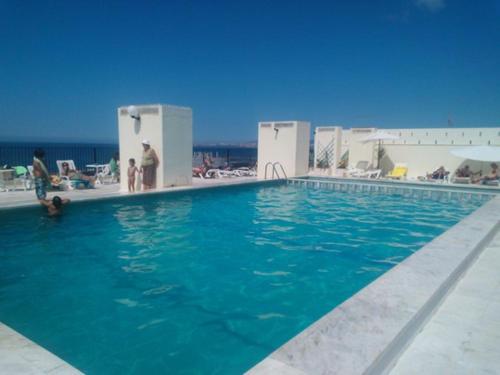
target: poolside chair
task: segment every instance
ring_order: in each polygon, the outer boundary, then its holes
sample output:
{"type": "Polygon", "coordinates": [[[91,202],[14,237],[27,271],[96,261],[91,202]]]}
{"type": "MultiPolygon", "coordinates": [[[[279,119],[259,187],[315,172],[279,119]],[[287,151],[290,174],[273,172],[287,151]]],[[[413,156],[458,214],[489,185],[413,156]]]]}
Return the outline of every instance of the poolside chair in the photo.
{"type": "Polygon", "coordinates": [[[247,168],[249,167],[241,167],[234,170],[233,171],[234,174],[239,177],[245,177],[243,176],[250,177],[256,176],[256,172],[255,169],[247,168]]]}
{"type": "Polygon", "coordinates": [[[70,170],[77,170],[75,164],[73,160],[57,160],[56,163],[58,167],[59,177],[63,182],[59,185],[65,190],[69,190],[91,188],[92,186],[89,181],[76,179],[71,179],[67,176],[63,176],[63,166],[62,168],[63,163],[67,163],[70,170]]]}
{"type": "Polygon", "coordinates": [[[237,177],[238,175],[233,171],[218,169],[211,169],[206,172],[205,177],[208,178],[224,178],[237,177]]]}
{"type": "Polygon", "coordinates": [[[392,179],[402,179],[406,178],[408,170],[408,168],[405,164],[401,163],[397,163],[391,172],[390,171],[385,177],[392,179]]]}
{"type": "Polygon", "coordinates": [[[23,166],[15,166],[13,168],[15,172],[14,185],[22,187],[25,191],[31,189],[33,185],[33,181],[32,176],[30,173],[29,169],[23,166]]]}
{"type": "Polygon", "coordinates": [[[116,176],[112,173],[109,164],[108,164],[103,168],[104,169],[96,174],[97,180],[96,178],[96,183],[105,184],[107,183],[110,184],[117,182],[116,176]]]}
{"type": "Polygon", "coordinates": [[[356,173],[352,174],[352,177],[369,178],[377,179],[381,177],[380,176],[382,171],[381,169],[370,169],[363,172],[356,173]]]}
{"type": "Polygon", "coordinates": [[[359,174],[365,172],[369,169],[370,165],[368,161],[358,161],[355,167],[348,167],[346,173],[349,175],[347,176],[357,177],[354,175],[359,174]]]}

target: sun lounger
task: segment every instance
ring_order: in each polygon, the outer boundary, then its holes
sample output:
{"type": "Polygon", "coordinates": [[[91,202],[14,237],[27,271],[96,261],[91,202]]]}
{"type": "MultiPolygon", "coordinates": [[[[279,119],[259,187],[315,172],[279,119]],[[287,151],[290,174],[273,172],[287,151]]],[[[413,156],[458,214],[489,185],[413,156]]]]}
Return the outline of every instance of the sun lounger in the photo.
{"type": "Polygon", "coordinates": [[[205,177],[206,178],[220,178],[237,177],[238,175],[233,171],[224,170],[220,169],[211,169],[206,172],[205,177]]]}
{"type": "Polygon", "coordinates": [[[365,172],[369,169],[370,165],[368,161],[358,161],[355,167],[348,167],[347,171],[346,172],[348,176],[357,177],[354,175],[358,175],[361,173],[365,172]]]}
{"type": "Polygon", "coordinates": [[[253,169],[245,167],[243,167],[233,170],[233,173],[237,175],[236,176],[240,177],[247,176],[256,176],[256,171],[253,169]]]}
{"type": "Polygon", "coordinates": [[[402,179],[406,178],[408,170],[406,164],[401,163],[397,163],[399,164],[396,164],[393,170],[386,175],[387,178],[394,179],[402,179]]]}
{"type": "Polygon", "coordinates": [[[71,179],[67,176],[63,175],[63,164],[66,163],[68,164],[69,170],[77,171],[75,164],[73,160],[57,160],[56,163],[58,167],[59,177],[62,181],[60,186],[65,190],[84,189],[93,187],[89,180],[76,179],[71,179]]]}
{"type": "Polygon", "coordinates": [[[108,183],[111,184],[117,182],[116,176],[111,172],[110,164],[106,164],[102,170],[96,174],[96,183],[104,184],[108,183]]]}
{"type": "Polygon", "coordinates": [[[460,184],[470,184],[472,181],[471,177],[454,177],[452,181],[453,183],[460,184]]]}
{"type": "Polygon", "coordinates": [[[372,178],[377,179],[380,177],[382,170],[380,169],[373,169],[363,172],[359,173],[357,176],[353,176],[353,177],[372,178]]]}

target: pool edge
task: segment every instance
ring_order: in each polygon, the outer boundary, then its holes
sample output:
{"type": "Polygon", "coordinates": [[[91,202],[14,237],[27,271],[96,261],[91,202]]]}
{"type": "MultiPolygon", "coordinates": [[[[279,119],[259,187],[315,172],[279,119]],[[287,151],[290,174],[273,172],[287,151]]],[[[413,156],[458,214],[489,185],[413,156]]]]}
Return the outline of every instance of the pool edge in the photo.
{"type": "Polygon", "coordinates": [[[376,374],[388,372],[407,346],[462,276],[493,237],[500,229],[500,222],[496,213],[500,211],[500,196],[496,196],[399,264],[375,280],[353,296],[326,314],[247,371],[249,375],[276,373],[285,374],[319,374],[323,373],[376,374]],[[455,251],[448,251],[453,246],[455,251]]]}
{"type": "Polygon", "coordinates": [[[83,373],[60,358],[6,325],[0,322],[0,374],[72,374],[77,375],[83,373]]]}

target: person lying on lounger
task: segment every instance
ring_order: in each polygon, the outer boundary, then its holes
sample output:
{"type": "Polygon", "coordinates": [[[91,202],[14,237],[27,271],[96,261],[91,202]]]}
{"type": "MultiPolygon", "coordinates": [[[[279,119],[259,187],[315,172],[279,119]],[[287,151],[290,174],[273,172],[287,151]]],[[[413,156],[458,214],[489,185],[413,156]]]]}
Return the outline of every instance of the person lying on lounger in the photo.
{"type": "Polygon", "coordinates": [[[444,166],[440,166],[438,169],[431,173],[427,175],[428,180],[429,179],[436,180],[441,180],[445,178],[445,177],[449,175],[449,172],[445,170],[444,166]]]}
{"type": "Polygon", "coordinates": [[[491,172],[487,175],[482,177],[478,180],[476,180],[477,183],[486,184],[489,182],[494,181],[498,181],[500,177],[498,173],[498,165],[495,163],[491,163],[490,168],[491,166],[491,172]]]}
{"type": "Polygon", "coordinates": [[[481,175],[482,172],[481,171],[477,172],[472,172],[469,166],[467,165],[466,165],[462,168],[460,168],[456,170],[455,175],[456,177],[463,178],[472,178],[477,175],[481,175]]]}
{"type": "Polygon", "coordinates": [[[63,206],[69,203],[70,201],[69,199],[65,198],[60,198],[59,196],[55,196],[50,200],[46,199],[40,200],[40,203],[47,208],[48,214],[50,216],[56,216],[61,214],[63,206]]]}
{"type": "Polygon", "coordinates": [[[85,175],[78,171],[69,168],[69,164],[67,162],[63,162],[62,165],[62,176],[66,176],[71,180],[77,180],[88,181],[93,187],[95,183],[95,178],[88,176],[85,175]]]}

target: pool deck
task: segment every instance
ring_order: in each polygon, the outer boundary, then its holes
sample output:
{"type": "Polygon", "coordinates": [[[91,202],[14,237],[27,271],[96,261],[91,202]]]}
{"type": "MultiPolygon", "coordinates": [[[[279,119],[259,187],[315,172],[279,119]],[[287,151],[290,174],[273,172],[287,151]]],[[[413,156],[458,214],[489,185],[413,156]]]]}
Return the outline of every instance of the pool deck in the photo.
{"type": "Polygon", "coordinates": [[[428,322],[400,358],[391,372],[392,375],[433,374],[500,374],[500,301],[499,297],[500,283],[500,234],[497,234],[489,245],[484,250],[428,322]]]}
{"type": "MultiPolygon", "coordinates": [[[[121,192],[119,184],[113,184],[97,185],[95,189],[89,189],[65,191],[49,191],[47,196],[51,197],[55,195],[70,199],[75,202],[80,201],[87,201],[106,198],[112,198],[148,194],[156,194],[171,191],[179,191],[213,187],[218,186],[225,186],[237,184],[250,183],[258,180],[254,177],[237,177],[238,178],[203,179],[193,178],[193,186],[187,186],[173,187],[165,188],[161,188],[145,192],[140,191],[135,193],[121,192]]],[[[0,192],[0,209],[4,209],[34,206],[39,206],[34,190],[24,191],[19,190],[15,191],[0,192]]]]}
{"type": "MultiPolygon", "coordinates": [[[[497,196],[461,222],[316,322],[250,370],[249,374],[377,374],[381,373],[402,374],[443,374],[500,373],[500,302],[497,298],[500,280],[500,196],[497,196]]],[[[0,374],[79,374],[78,370],[0,322],[0,374]]],[[[191,187],[166,188],[146,193],[120,193],[118,185],[101,185],[96,189],[56,193],[76,201],[81,201],[222,186],[255,182],[256,178],[233,178],[235,179],[194,180],[191,187]]],[[[0,192],[0,209],[38,205],[33,191],[0,192]]]]}

